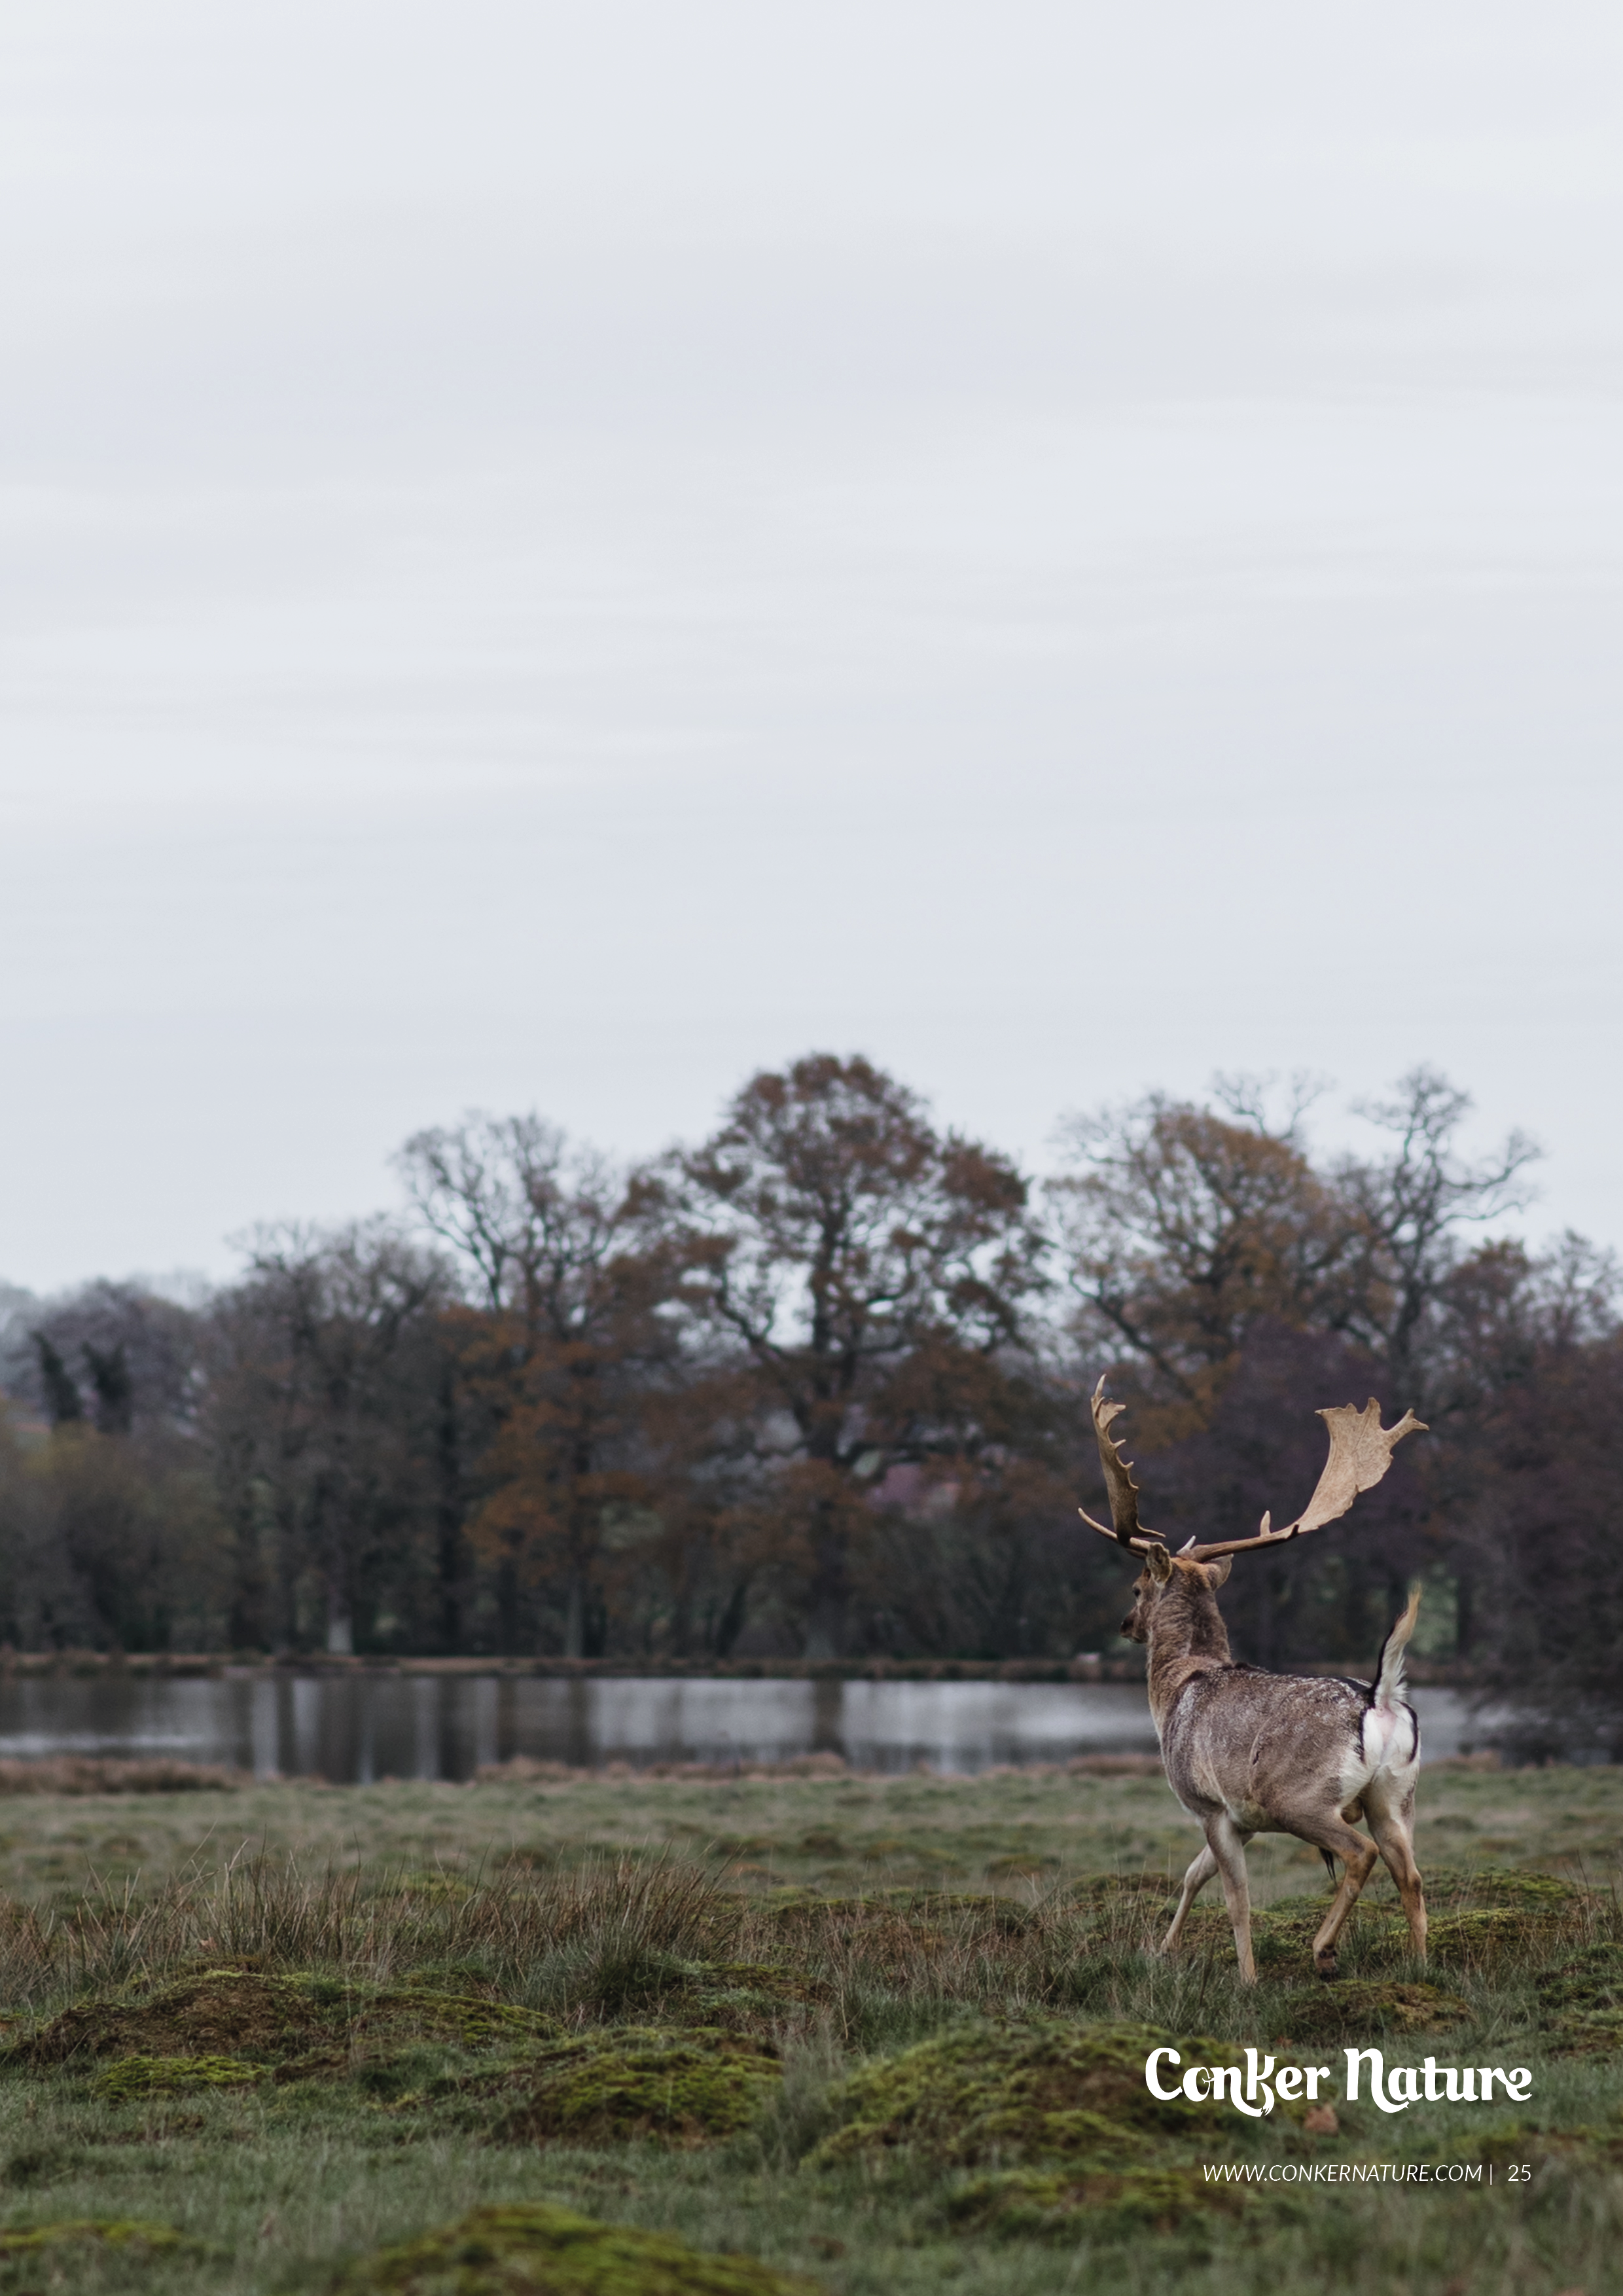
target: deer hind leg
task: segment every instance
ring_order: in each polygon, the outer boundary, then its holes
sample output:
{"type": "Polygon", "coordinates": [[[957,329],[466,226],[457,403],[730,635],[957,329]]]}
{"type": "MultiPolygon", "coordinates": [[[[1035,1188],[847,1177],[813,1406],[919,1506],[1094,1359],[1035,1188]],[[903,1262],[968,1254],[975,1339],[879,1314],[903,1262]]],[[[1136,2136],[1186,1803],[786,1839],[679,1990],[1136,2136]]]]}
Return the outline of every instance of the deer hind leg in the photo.
{"type": "Polygon", "coordinates": [[[1342,1880],[1313,1944],[1315,1964],[1319,1976],[1328,1979],[1336,1975],[1338,1961],[1336,1948],[1340,1931],[1377,1861],[1379,1853],[1374,1843],[1343,1820],[1334,1809],[1292,1816],[1281,1827],[1342,1860],[1345,1869],[1342,1880]]]}
{"type": "Polygon", "coordinates": [[[1205,1847],[1189,1866],[1184,1878],[1179,1903],[1160,1949],[1163,1954],[1171,1954],[1178,1945],[1185,1918],[1194,1898],[1203,1886],[1218,1870],[1217,1861],[1209,1846],[1205,1847]]]}
{"type": "Polygon", "coordinates": [[[1209,1854],[1219,1874],[1235,1941],[1240,1979],[1246,1986],[1256,1983],[1256,1975],[1250,1929],[1249,1880],[1244,1852],[1247,1837],[1225,1813],[1221,1813],[1206,1823],[1209,1854]]]}
{"type": "Polygon", "coordinates": [[[1377,1788],[1365,1792],[1365,1804],[1371,1833],[1398,1890],[1410,1931],[1413,1952],[1422,1963],[1426,1959],[1427,1916],[1421,1879],[1413,1848],[1413,1789],[1399,1800],[1381,1794],[1377,1788]]]}

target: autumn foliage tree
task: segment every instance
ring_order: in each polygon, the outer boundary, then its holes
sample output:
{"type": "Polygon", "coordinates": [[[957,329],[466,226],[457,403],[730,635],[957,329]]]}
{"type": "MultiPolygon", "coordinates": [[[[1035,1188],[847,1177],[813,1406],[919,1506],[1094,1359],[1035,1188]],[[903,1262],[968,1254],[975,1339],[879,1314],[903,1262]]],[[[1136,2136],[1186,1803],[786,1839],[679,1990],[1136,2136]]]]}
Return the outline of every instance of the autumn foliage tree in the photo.
{"type": "Polygon", "coordinates": [[[1027,1185],[1007,1159],[956,1134],[938,1131],[917,1096],[865,1061],[818,1054],[753,1078],[735,1097],[716,1135],[671,1167],[665,1180],[682,1263],[679,1297],[697,1344],[724,1387],[710,1408],[736,1425],[759,1465],[761,1500],[775,1521],[780,1562],[802,1579],[805,1647],[813,1652],[847,1648],[864,1559],[888,1474],[906,1464],[939,1472],[983,1446],[1001,1405],[1001,1358],[1021,1343],[1026,1312],[1040,1287],[1041,1240],[1029,1214],[1027,1185]]]}

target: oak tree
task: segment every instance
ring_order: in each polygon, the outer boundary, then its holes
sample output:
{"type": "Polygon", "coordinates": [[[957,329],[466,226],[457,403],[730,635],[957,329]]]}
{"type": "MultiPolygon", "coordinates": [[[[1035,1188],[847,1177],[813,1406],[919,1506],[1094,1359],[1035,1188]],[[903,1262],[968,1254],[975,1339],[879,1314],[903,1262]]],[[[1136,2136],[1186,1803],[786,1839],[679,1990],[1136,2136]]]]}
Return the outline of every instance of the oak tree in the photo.
{"type": "Polygon", "coordinates": [[[681,1262],[680,1300],[721,1386],[709,1407],[732,1423],[760,1468],[761,1507],[776,1525],[780,1556],[804,1581],[804,1644],[810,1652],[840,1651],[850,1635],[855,1570],[891,1470],[959,1456],[984,1438],[986,1387],[1003,1356],[1021,1345],[1029,1308],[1042,1285],[1042,1240],[1029,1213],[1027,1183],[1006,1158],[955,1132],[938,1130],[919,1097],[865,1059],[818,1054],[752,1078],[736,1095],[710,1140],[671,1164],[665,1177],[681,1262]]]}

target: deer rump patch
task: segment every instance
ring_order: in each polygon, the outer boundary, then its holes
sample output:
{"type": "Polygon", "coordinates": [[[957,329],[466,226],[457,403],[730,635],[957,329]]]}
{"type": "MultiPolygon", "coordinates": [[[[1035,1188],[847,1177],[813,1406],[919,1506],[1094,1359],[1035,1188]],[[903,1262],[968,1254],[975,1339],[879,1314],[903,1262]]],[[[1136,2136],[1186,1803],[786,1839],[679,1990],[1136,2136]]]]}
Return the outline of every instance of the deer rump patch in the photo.
{"type": "Polygon", "coordinates": [[[1390,1707],[1371,1706],[1363,1718],[1361,1734],[1362,1750],[1372,1771],[1381,1769],[1393,1770],[1407,1767],[1417,1756],[1419,1741],[1418,1718],[1411,1706],[1402,1703],[1390,1707]]]}

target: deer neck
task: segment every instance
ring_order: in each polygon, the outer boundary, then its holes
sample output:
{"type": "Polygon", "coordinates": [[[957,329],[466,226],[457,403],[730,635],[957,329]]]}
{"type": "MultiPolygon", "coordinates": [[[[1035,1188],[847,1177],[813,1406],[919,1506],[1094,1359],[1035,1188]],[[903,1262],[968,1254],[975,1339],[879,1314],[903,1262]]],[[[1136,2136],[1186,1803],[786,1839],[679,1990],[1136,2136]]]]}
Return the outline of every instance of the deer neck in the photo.
{"type": "Polygon", "coordinates": [[[1158,1726],[1177,1693],[1192,1675],[1230,1667],[1234,1663],[1227,1635],[1213,1589],[1180,1570],[1157,1603],[1149,1622],[1148,1687],[1150,1704],[1158,1726]]]}

